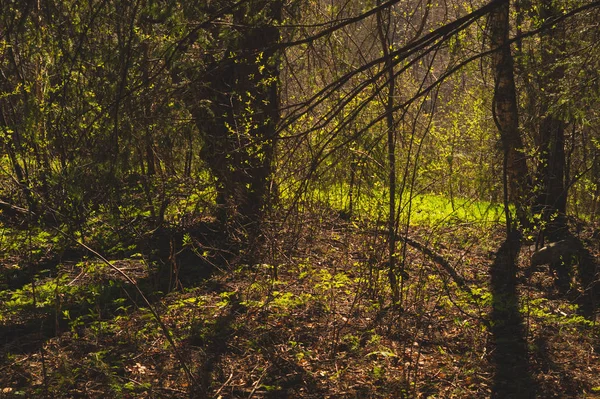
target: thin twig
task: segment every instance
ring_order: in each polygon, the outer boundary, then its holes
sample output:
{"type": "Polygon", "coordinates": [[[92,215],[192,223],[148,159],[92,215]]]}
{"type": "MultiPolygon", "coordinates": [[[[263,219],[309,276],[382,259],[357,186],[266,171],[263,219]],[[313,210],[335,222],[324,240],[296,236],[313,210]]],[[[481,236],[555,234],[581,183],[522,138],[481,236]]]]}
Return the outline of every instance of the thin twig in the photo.
{"type": "Polygon", "coordinates": [[[255,383],[253,384],[254,386],[248,397],[248,399],[251,399],[254,394],[260,385],[260,383],[266,374],[269,369],[267,366],[261,375],[255,383]]]}
{"type": "Polygon", "coordinates": [[[221,392],[227,385],[232,379],[234,375],[234,372],[232,371],[229,376],[228,378],[222,386],[215,392],[214,397],[218,397],[221,392]]]}

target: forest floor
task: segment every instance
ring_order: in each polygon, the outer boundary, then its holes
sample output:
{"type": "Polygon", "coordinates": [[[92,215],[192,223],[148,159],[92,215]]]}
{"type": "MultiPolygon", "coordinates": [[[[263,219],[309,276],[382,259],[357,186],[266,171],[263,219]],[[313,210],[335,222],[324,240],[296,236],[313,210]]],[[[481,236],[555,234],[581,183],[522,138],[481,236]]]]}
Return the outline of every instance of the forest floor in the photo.
{"type": "MultiPolygon", "coordinates": [[[[269,263],[254,265],[207,265],[209,248],[189,235],[183,236],[189,251],[171,251],[159,273],[143,253],[112,260],[112,264],[135,280],[168,331],[163,330],[133,285],[109,266],[83,254],[58,262],[37,265],[34,286],[12,272],[29,260],[24,254],[5,254],[0,263],[0,398],[101,398],[488,398],[502,390],[497,353],[502,338],[494,336],[493,301],[490,273],[503,239],[502,227],[465,224],[434,228],[411,228],[408,235],[441,256],[469,286],[460,288],[444,268],[425,254],[407,245],[404,264],[406,278],[401,280],[401,301],[392,305],[384,256],[386,243],[374,228],[322,216],[306,222],[301,232],[282,229],[268,238],[264,251],[269,263]]],[[[530,247],[521,248],[516,289],[525,350],[520,370],[539,398],[600,398],[600,332],[597,303],[594,299],[584,315],[580,301],[592,287],[582,287],[574,270],[568,292],[559,291],[548,266],[529,271],[530,247]]],[[[598,230],[582,224],[578,236],[595,259],[600,259],[598,230]]]]}

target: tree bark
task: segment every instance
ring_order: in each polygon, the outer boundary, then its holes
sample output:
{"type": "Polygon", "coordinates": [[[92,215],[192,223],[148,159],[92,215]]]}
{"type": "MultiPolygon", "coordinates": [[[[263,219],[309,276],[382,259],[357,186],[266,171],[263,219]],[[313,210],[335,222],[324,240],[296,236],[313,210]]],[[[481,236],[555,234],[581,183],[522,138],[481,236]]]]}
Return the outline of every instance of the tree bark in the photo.
{"type": "Polygon", "coordinates": [[[276,129],[279,118],[278,85],[278,61],[274,47],[279,40],[279,32],[273,23],[281,19],[281,5],[280,1],[254,0],[238,8],[233,14],[234,25],[239,27],[223,59],[219,60],[209,75],[212,113],[214,117],[208,130],[201,119],[196,121],[205,131],[202,156],[217,179],[218,203],[221,208],[220,219],[224,222],[236,221],[244,230],[257,231],[268,200],[272,166],[277,137],[276,129]]]}
{"type": "Polygon", "coordinates": [[[529,223],[527,212],[527,194],[529,190],[528,177],[529,176],[522,138],[519,129],[519,119],[513,67],[513,59],[509,43],[509,1],[507,0],[489,14],[488,28],[491,48],[498,48],[491,57],[494,80],[494,91],[493,106],[494,119],[500,134],[506,161],[506,166],[508,193],[508,201],[515,205],[517,220],[521,227],[526,227],[529,223]]]}
{"type": "MultiPolygon", "coordinates": [[[[396,273],[396,183],[396,171],[395,148],[396,136],[394,114],[395,82],[395,76],[393,59],[390,55],[390,48],[392,41],[389,36],[390,17],[388,9],[387,21],[384,21],[383,10],[379,9],[377,13],[377,24],[378,34],[383,53],[386,58],[385,63],[385,67],[387,74],[385,85],[387,86],[387,95],[384,101],[384,105],[386,116],[388,168],[388,180],[389,198],[388,209],[389,213],[388,218],[388,276],[392,292],[392,298],[393,302],[398,302],[400,293],[396,273]]],[[[381,6],[381,0],[378,0],[377,7],[381,6]]]]}
{"type": "MultiPolygon", "coordinates": [[[[201,157],[214,177],[217,194],[217,217],[228,232],[240,237],[253,237],[259,234],[262,219],[269,203],[274,153],[277,142],[277,127],[279,120],[279,54],[277,48],[280,36],[277,24],[281,20],[282,0],[249,0],[230,7],[222,18],[231,20],[232,24],[213,24],[203,31],[211,48],[201,51],[200,65],[185,63],[189,60],[181,60],[180,65],[170,65],[172,78],[179,84],[187,79],[189,85],[182,92],[182,99],[191,113],[203,141],[201,157]]],[[[195,36],[182,48],[182,52],[193,51],[197,45],[194,41],[199,37],[195,36]]],[[[217,12],[207,7],[207,13],[217,12]]]]}
{"type": "MultiPolygon", "coordinates": [[[[559,116],[557,111],[556,102],[560,95],[559,85],[564,76],[564,67],[555,61],[564,50],[565,44],[564,30],[559,27],[546,30],[540,37],[542,66],[548,71],[542,76],[540,84],[540,116],[538,136],[539,156],[539,164],[537,172],[537,181],[539,193],[535,199],[533,211],[542,215],[542,219],[546,225],[544,235],[549,241],[557,241],[563,238],[566,233],[566,206],[568,189],[565,184],[565,168],[566,164],[565,149],[565,123],[559,116]]],[[[552,0],[542,0],[540,6],[540,18],[542,22],[556,16],[558,13],[552,0]]]]}

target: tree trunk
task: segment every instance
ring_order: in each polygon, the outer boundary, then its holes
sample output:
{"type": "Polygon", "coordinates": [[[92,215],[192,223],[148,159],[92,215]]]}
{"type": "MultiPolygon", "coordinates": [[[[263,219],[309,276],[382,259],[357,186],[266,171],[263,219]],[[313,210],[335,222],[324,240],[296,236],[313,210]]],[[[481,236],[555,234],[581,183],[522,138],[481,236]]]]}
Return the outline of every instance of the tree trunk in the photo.
{"type": "MultiPolygon", "coordinates": [[[[389,38],[390,15],[391,11],[387,9],[387,21],[384,21],[383,11],[379,10],[377,14],[377,24],[379,40],[384,54],[386,58],[385,62],[385,66],[387,73],[386,81],[387,91],[387,95],[384,101],[384,105],[386,116],[388,168],[388,180],[389,198],[388,209],[389,213],[388,218],[388,276],[392,293],[392,299],[394,303],[399,302],[399,288],[396,275],[396,216],[395,212],[396,208],[396,174],[395,143],[396,139],[394,115],[395,77],[393,60],[390,54],[390,49],[393,39],[389,38]]],[[[381,6],[381,0],[378,0],[377,5],[381,6]]]]}
{"type": "Polygon", "coordinates": [[[210,90],[213,94],[211,110],[214,116],[210,128],[205,131],[203,157],[217,179],[218,201],[222,209],[220,217],[223,222],[235,221],[245,230],[256,231],[268,199],[279,112],[278,95],[278,64],[273,46],[279,41],[279,32],[272,22],[281,20],[281,3],[263,0],[254,0],[236,10],[233,15],[234,26],[240,26],[223,59],[219,60],[210,77],[210,90]]]}
{"type": "Polygon", "coordinates": [[[521,227],[526,227],[529,223],[526,204],[529,188],[528,179],[529,175],[524,152],[524,147],[519,126],[516,89],[514,79],[513,60],[509,43],[509,1],[505,0],[500,6],[490,13],[488,25],[491,49],[498,48],[492,55],[492,67],[494,75],[494,92],[493,107],[494,119],[500,134],[506,161],[506,166],[508,193],[508,201],[515,205],[517,220],[521,227]]]}
{"type": "MultiPolygon", "coordinates": [[[[565,184],[565,167],[566,163],[565,150],[565,123],[558,115],[556,104],[557,100],[560,96],[559,84],[564,76],[564,67],[556,62],[557,56],[564,51],[565,42],[564,31],[558,27],[544,32],[541,36],[542,65],[548,72],[543,76],[540,83],[541,91],[540,116],[538,136],[539,154],[539,165],[537,173],[537,183],[539,190],[533,209],[537,213],[541,213],[542,219],[546,225],[544,235],[549,241],[561,240],[566,232],[566,214],[567,188],[565,184]]],[[[545,21],[559,14],[551,0],[542,0],[540,6],[540,20],[545,21]]]]}
{"type": "MultiPolygon", "coordinates": [[[[214,177],[217,194],[217,216],[228,235],[243,246],[255,246],[255,239],[260,235],[261,221],[269,204],[274,153],[277,141],[277,127],[279,120],[279,54],[276,48],[280,38],[277,23],[281,20],[282,0],[250,0],[233,6],[228,12],[232,23],[211,25],[203,32],[214,47],[204,50],[200,64],[185,64],[189,61],[181,59],[180,64],[170,65],[172,78],[180,85],[186,78],[189,85],[182,93],[182,98],[193,117],[202,139],[201,158],[214,177]]],[[[181,51],[194,50],[196,36],[181,51]]],[[[207,13],[215,12],[207,6],[207,13]]]]}

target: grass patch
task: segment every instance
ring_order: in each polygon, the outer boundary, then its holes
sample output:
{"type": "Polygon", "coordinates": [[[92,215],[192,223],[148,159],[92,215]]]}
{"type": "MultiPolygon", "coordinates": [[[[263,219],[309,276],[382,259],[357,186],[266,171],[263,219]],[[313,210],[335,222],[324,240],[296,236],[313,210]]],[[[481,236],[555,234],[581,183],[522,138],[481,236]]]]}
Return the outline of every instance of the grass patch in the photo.
{"type": "MultiPolygon", "coordinates": [[[[466,223],[483,224],[487,226],[505,222],[503,205],[487,201],[465,198],[452,198],[439,194],[427,193],[410,196],[404,195],[399,208],[404,222],[408,218],[411,226],[427,226],[446,225],[460,223],[466,223]]],[[[364,190],[359,196],[355,194],[352,207],[355,216],[366,216],[373,220],[383,220],[387,219],[389,212],[387,201],[389,196],[386,190],[380,186],[369,190],[364,190]]],[[[315,189],[308,195],[308,199],[318,203],[325,204],[341,213],[346,212],[350,209],[350,202],[349,189],[347,185],[333,185],[327,189],[315,189]]],[[[511,211],[515,210],[511,206],[511,211]]]]}

